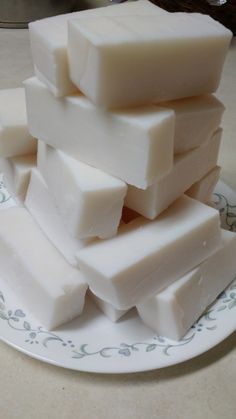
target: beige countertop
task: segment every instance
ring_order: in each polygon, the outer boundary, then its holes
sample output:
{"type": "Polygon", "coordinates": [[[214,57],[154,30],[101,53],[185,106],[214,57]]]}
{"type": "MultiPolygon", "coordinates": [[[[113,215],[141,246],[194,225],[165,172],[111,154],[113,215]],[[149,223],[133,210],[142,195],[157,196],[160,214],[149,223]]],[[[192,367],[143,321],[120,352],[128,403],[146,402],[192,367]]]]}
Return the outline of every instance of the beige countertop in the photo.
{"type": "MultiPolygon", "coordinates": [[[[90,374],[67,370],[48,365],[32,359],[16,351],[4,343],[0,343],[0,419],[59,419],[122,418],[135,419],[152,418],[183,419],[235,419],[236,403],[235,393],[236,377],[236,332],[226,340],[208,352],[194,359],[175,366],[144,373],[113,375],[90,374]]],[[[217,96],[224,102],[226,109],[223,121],[224,134],[220,155],[220,163],[222,167],[222,179],[236,190],[236,61],[236,39],[234,39],[225,64],[222,80],[217,96]]],[[[32,74],[32,64],[30,56],[28,34],[27,30],[2,30],[0,32],[0,88],[19,86],[23,80],[32,74]]]]}

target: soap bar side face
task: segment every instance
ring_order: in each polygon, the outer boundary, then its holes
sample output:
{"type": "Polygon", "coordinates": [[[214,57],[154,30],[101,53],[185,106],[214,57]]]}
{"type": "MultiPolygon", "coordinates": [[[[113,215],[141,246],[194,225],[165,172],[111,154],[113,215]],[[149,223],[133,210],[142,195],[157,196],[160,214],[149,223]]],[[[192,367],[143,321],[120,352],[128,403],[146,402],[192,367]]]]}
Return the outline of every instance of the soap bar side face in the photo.
{"type": "Polygon", "coordinates": [[[1,274],[11,288],[19,295],[23,302],[33,313],[45,327],[51,329],[69,320],[73,317],[80,314],[83,308],[85,294],[87,286],[80,272],[69,265],[42,233],[41,229],[37,225],[25,208],[15,207],[0,211],[0,226],[1,268],[1,274]],[[9,230],[9,224],[13,227],[9,230]],[[26,233],[22,235],[22,230],[26,233]]]}
{"type": "Polygon", "coordinates": [[[37,141],[33,137],[29,135],[27,128],[20,126],[8,127],[7,126],[4,130],[0,130],[0,155],[3,157],[9,157],[20,156],[28,154],[28,155],[35,154],[37,150],[37,141]]]}
{"type": "Polygon", "coordinates": [[[116,233],[121,216],[124,198],[127,190],[127,187],[125,183],[90,166],[84,164],[68,156],[64,153],[40,142],[39,145],[39,168],[46,182],[55,202],[57,208],[62,217],[70,235],[76,238],[84,238],[97,236],[102,237],[112,236],[116,233]],[[63,191],[63,200],[60,192],[63,191]]]}
{"type": "Polygon", "coordinates": [[[220,241],[219,216],[217,211],[185,196],[177,201],[156,220],[152,222],[139,218],[120,228],[117,236],[104,242],[95,242],[85,249],[80,250],[77,255],[79,267],[84,274],[93,292],[98,296],[120,309],[130,308],[140,300],[146,298],[166,286],[214,252],[218,248],[220,241]],[[109,251],[109,259],[106,257],[109,251]],[[184,261],[182,255],[185,255],[184,261]],[[168,228],[171,224],[172,228],[168,228]]]}
{"type": "Polygon", "coordinates": [[[25,156],[21,156],[12,158],[11,161],[13,169],[14,183],[14,189],[16,193],[17,198],[23,200],[24,200],[28,187],[30,179],[30,175],[32,168],[36,166],[36,155],[27,155],[25,156]]]}
{"type": "Polygon", "coordinates": [[[16,88],[14,89],[4,89],[0,90],[0,153],[1,157],[11,157],[28,154],[29,155],[36,153],[37,146],[37,142],[30,134],[28,130],[24,88],[16,88]]]}
{"type": "Polygon", "coordinates": [[[159,181],[150,186],[145,191],[132,186],[128,186],[128,192],[125,199],[125,205],[135,211],[150,219],[154,219],[156,217],[173,202],[184,193],[196,182],[208,172],[215,167],[217,162],[222,132],[222,129],[218,129],[214,135],[199,147],[182,154],[175,156],[173,167],[169,173],[161,178],[159,181]]]}
{"type": "Polygon", "coordinates": [[[159,108],[151,106],[108,113],[96,107],[86,98],[80,94],[70,96],[56,100],[44,84],[34,78],[25,81],[28,118],[30,132],[51,146],[63,150],[74,158],[78,159],[140,188],[145,188],[153,182],[153,178],[157,179],[170,170],[173,164],[174,130],[175,118],[173,110],[159,108]],[[37,112],[40,104],[41,113],[37,112]]]}
{"type": "Polygon", "coordinates": [[[44,69],[41,65],[39,69],[35,64],[34,71],[39,80],[46,84],[49,89],[55,97],[62,97],[68,95],[73,94],[79,91],[77,87],[73,84],[68,75],[69,71],[68,67],[67,52],[64,48],[59,49],[57,48],[50,60],[50,61],[46,63],[48,67],[44,69]],[[44,75],[47,74],[47,77],[44,75]]]}
{"type": "Polygon", "coordinates": [[[11,158],[0,158],[0,171],[2,171],[4,175],[4,181],[8,190],[12,197],[14,197],[17,201],[21,202],[23,201],[29,184],[30,176],[31,169],[36,165],[36,155],[29,155],[24,156],[20,156],[11,158]]]}
{"type": "Polygon", "coordinates": [[[114,5],[81,11],[52,17],[29,23],[29,29],[32,55],[35,68],[35,73],[39,79],[45,83],[55,96],[60,97],[76,92],[78,89],[71,81],[69,75],[67,52],[67,24],[70,19],[91,17],[95,18],[98,16],[117,16],[138,14],[142,16],[155,13],[160,14],[167,14],[167,12],[148,1],[144,0],[140,0],[132,3],[114,5]]]}
{"type": "Polygon", "coordinates": [[[168,338],[176,340],[181,339],[192,325],[199,317],[209,304],[213,302],[219,293],[223,291],[228,284],[234,279],[236,268],[235,254],[236,248],[236,234],[234,233],[222,230],[222,243],[220,249],[213,253],[208,259],[158,294],[142,302],[137,306],[138,312],[143,322],[153,329],[157,333],[168,338]]]}
{"type": "Polygon", "coordinates": [[[206,19],[186,14],[169,14],[161,16],[134,16],[110,18],[104,17],[99,17],[95,20],[88,18],[81,20],[77,19],[69,21],[68,42],[68,51],[70,74],[71,78],[84,94],[90,98],[96,105],[112,108],[140,105],[152,102],[158,102],[199,95],[214,92],[218,86],[225,56],[232,36],[231,32],[218,23],[209,23],[206,19]]]}
{"type": "Polygon", "coordinates": [[[114,307],[114,306],[98,297],[90,291],[89,294],[89,296],[98,308],[113,322],[116,322],[127,313],[127,310],[120,310],[114,307]]]}
{"type": "Polygon", "coordinates": [[[44,233],[52,243],[72,266],[76,267],[77,265],[76,252],[81,248],[87,245],[89,241],[76,239],[70,236],[64,224],[64,220],[60,215],[51,195],[45,182],[37,169],[31,170],[31,176],[29,185],[26,196],[25,203],[24,201],[26,207],[40,227],[44,233]]]}
{"type": "Polygon", "coordinates": [[[25,126],[27,121],[26,120],[25,94],[23,88],[19,87],[20,88],[0,89],[0,111],[1,119],[0,117],[1,125],[4,127],[15,125],[20,126],[25,126]]]}
{"type": "Polygon", "coordinates": [[[213,95],[202,95],[204,96],[182,99],[163,103],[162,106],[174,110],[176,118],[174,145],[174,154],[180,154],[199,146],[205,142],[217,129],[220,125],[224,108],[223,104],[213,95]]]}
{"type": "Polygon", "coordinates": [[[218,181],[219,181],[221,168],[217,166],[210,171],[190,188],[186,191],[186,194],[192,198],[202,202],[205,203],[211,203],[212,195],[214,191],[216,185],[218,181]]]}
{"type": "Polygon", "coordinates": [[[69,18],[78,16],[78,11],[77,13],[67,14],[45,19],[38,21],[29,23],[29,31],[32,55],[36,73],[49,87],[55,96],[61,96],[75,92],[77,89],[70,79],[68,70],[67,49],[67,21],[69,18]]]}

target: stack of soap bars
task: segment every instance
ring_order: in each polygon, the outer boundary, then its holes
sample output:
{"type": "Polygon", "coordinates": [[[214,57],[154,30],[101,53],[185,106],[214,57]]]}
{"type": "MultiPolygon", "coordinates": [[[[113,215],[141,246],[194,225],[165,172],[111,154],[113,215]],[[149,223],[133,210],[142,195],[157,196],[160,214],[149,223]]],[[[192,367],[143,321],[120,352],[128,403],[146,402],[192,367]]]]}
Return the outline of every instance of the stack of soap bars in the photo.
{"type": "Polygon", "coordinates": [[[0,141],[1,167],[8,187],[17,200],[18,206],[0,211],[0,247],[1,275],[43,325],[52,329],[78,316],[83,310],[86,293],[112,321],[116,321],[134,306],[143,322],[159,334],[177,340],[182,337],[205,309],[234,278],[236,270],[236,235],[221,229],[218,211],[211,204],[211,195],[219,176],[220,169],[217,162],[222,131],[220,125],[224,107],[213,94],[218,87],[225,57],[232,36],[231,32],[210,17],[200,14],[168,13],[146,0],[133,2],[43,19],[29,25],[35,76],[25,81],[23,88],[0,91],[0,141]]]}

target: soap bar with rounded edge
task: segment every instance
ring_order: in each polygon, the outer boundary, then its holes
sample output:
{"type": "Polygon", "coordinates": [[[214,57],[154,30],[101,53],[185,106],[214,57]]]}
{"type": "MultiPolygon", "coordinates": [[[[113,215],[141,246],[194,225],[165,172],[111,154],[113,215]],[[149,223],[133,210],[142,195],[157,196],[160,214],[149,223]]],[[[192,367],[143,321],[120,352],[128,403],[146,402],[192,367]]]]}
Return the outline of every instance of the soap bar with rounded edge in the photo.
{"type": "Polygon", "coordinates": [[[162,177],[158,182],[150,186],[145,191],[132,186],[128,186],[128,191],[125,200],[125,205],[135,211],[150,219],[156,218],[157,216],[196,182],[202,178],[205,174],[216,166],[217,162],[221,137],[222,130],[220,127],[211,138],[199,147],[187,152],[183,154],[176,155],[174,159],[174,164],[172,169],[167,175],[162,177]]]}
{"type": "Polygon", "coordinates": [[[116,322],[127,313],[128,310],[121,310],[116,308],[111,304],[105,301],[98,297],[90,291],[89,294],[89,296],[93,301],[98,308],[113,322],[116,322]]]}
{"type": "Polygon", "coordinates": [[[162,103],[162,106],[174,110],[176,118],[174,144],[174,154],[180,154],[199,146],[207,140],[217,129],[220,125],[224,108],[223,104],[213,95],[202,95],[204,96],[193,97],[162,103]]]}
{"type": "Polygon", "coordinates": [[[194,269],[176,281],[171,285],[158,294],[140,303],[137,307],[140,316],[144,323],[154,330],[157,334],[171,339],[178,340],[184,336],[188,330],[204,311],[235,277],[236,269],[236,234],[228,231],[222,230],[222,247],[218,250],[204,262],[194,269]]]}
{"type": "Polygon", "coordinates": [[[0,90],[0,157],[12,157],[29,154],[35,154],[37,149],[37,142],[29,133],[27,125],[27,120],[24,88],[13,88],[11,89],[6,89],[0,90]]]}
{"type": "Polygon", "coordinates": [[[85,248],[81,249],[77,254],[79,268],[83,272],[91,290],[99,297],[120,309],[128,309],[169,285],[178,278],[211,255],[220,246],[220,220],[218,211],[186,196],[183,196],[164,212],[153,222],[140,217],[129,223],[120,227],[117,236],[104,241],[95,241],[85,248]]]}
{"type": "Polygon", "coordinates": [[[81,272],[69,265],[46,237],[26,209],[19,207],[13,207],[0,211],[0,252],[1,276],[8,286],[12,288],[22,301],[22,302],[42,324],[46,329],[52,329],[78,316],[83,311],[84,299],[87,285],[81,272]]]}
{"type": "Polygon", "coordinates": [[[39,139],[56,148],[61,149],[77,159],[106,172],[140,188],[145,188],[171,169],[173,162],[173,148],[175,116],[172,110],[159,108],[155,106],[112,112],[107,112],[94,106],[87,98],[80,94],[69,96],[59,99],[54,97],[44,84],[35,78],[31,78],[25,82],[29,130],[39,139]]]}
{"type": "Polygon", "coordinates": [[[31,174],[30,181],[24,204],[44,233],[52,243],[71,265],[77,266],[76,252],[81,248],[88,244],[89,240],[76,239],[69,234],[60,215],[49,190],[44,180],[37,169],[32,169],[31,174]]]}
{"type": "Polygon", "coordinates": [[[125,183],[101,171],[76,160],[62,152],[51,147],[40,141],[39,140],[38,153],[38,167],[40,172],[45,180],[51,194],[69,234],[76,238],[98,237],[103,238],[111,237],[116,234],[121,216],[124,199],[127,191],[127,187],[125,183]]]}
{"type": "Polygon", "coordinates": [[[75,85],[95,104],[107,108],[119,108],[149,104],[215,92],[218,87],[224,61],[232,36],[232,32],[210,17],[194,13],[168,13],[159,15],[155,14],[148,16],[130,16],[102,17],[78,19],[71,19],[68,23],[68,52],[70,76],[75,85]]]}
{"type": "Polygon", "coordinates": [[[29,184],[31,169],[36,166],[36,155],[27,155],[23,156],[19,156],[10,158],[0,158],[0,170],[3,174],[4,182],[7,189],[13,198],[20,202],[24,200],[27,189],[29,184]]]}
{"type": "Polygon", "coordinates": [[[211,201],[213,192],[218,181],[220,176],[220,172],[221,168],[217,166],[210,171],[202,178],[197,182],[190,187],[185,193],[192,198],[207,204],[212,202],[211,201]]]}
{"type": "Polygon", "coordinates": [[[72,18],[78,18],[102,16],[118,16],[134,14],[143,16],[155,13],[163,14],[167,12],[146,0],[139,0],[132,3],[114,5],[56,16],[43,19],[29,23],[29,29],[32,55],[35,68],[35,73],[39,79],[45,83],[55,96],[63,96],[68,95],[77,91],[77,87],[71,82],[69,75],[67,52],[67,28],[68,20],[72,18]]]}

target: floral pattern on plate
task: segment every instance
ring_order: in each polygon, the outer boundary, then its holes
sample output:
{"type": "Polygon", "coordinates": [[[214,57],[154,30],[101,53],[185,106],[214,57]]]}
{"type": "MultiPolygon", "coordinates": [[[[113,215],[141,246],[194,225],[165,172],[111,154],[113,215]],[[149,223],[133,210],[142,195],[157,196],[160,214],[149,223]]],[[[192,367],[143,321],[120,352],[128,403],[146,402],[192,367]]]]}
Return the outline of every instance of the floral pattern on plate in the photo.
{"type": "MultiPolygon", "coordinates": [[[[79,320],[52,332],[45,330],[25,309],[21,307],[15,296],[13,297],[0,282],[0,323],[1,327],[0,338],[17,349],[43,361],[65,367],[79,370],[110,373],[142,371],[174,364],[191,358],[209,349],[222,340],[236,329],[236,278],[227,289],[219,295],[217,299],[206,311],[191,328],[184,338],[177,342],[168,339],[161,336],[153,336],[152,332],[142,324],[135,313],[124,317],[123,321],[113,325],[94,307],[88,308],[86,316],[91,317],[90,323],[85,321],[85,325],[79,320]]],[[[230,200],[227,195],[228,189],[221,183],[214,195],[214,201],[221,214],[222,224],[232,231],[236,231],[236,195],[231,191],[230,200]]],[[[12,206],[14,202],[5,189],[3,181],[0,181],[0,200],[1,208],[12,206]]]]}

